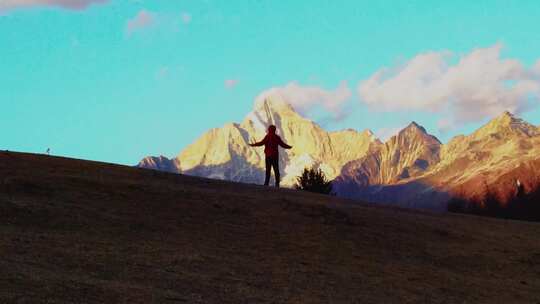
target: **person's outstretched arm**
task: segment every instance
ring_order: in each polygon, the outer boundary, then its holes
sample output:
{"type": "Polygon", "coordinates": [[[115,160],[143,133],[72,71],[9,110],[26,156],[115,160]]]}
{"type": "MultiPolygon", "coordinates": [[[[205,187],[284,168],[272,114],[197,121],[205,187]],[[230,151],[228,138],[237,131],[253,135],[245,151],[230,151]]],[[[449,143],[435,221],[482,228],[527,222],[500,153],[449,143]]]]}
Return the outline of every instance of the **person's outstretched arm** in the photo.
{"type": "Polygon", "coordinates": [[[264,139],[259,142],[252,143],[248,144],[253,147],[260,146],[264,145],[265,144],[267,140],[267,136],[265,136],[264,139]]]}
{"type": "Polygon", "coordinates": [[[283,142],[281,138],[279,136],[279,142],[278,142],[280,146],[286,149],[290,149],[293,147],[283,142]]]}

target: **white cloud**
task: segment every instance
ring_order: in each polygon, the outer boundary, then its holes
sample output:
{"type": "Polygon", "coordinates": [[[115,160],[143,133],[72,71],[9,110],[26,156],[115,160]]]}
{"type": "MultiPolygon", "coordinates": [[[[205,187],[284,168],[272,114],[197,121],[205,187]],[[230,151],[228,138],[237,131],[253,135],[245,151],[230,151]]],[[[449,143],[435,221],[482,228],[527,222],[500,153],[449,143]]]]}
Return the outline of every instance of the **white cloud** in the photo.
{"type": "Polygon", "coordinates": [[[533,72],[537,75],[534,75],[538,77],[540,76],[540,58],[535,64],[533,68],[533,72]]]}
{"type": "Polygon", "coordinates": [[[441,134],[445,134],[452,130],[454,126],[450,120],[446,118],[444,118],[437,121],[437,125],[438,129],[441,134]]]}
{"type": "Polygon", "coordinates": [[[169,74],[170,68],[167,66],[163,66],[159,68],[156,74],[157,78],[160,79],[166,78],[169,74]]]}
{"type": "Polygon", "coordinates": [[[238,80],[236,79],[227,79],[224,81],[224,85],[227,89],[231,89],[233,88],[238,84],[238,80]]]}
{"type": "Polygon", "coordinates": [[[182,22],[185,24],[189,24],[191,22],[192,18],[190,14],[186,12],[182,12],[181,15],[182,22]]]}
{"type": "Polygon", "coordinates": [[[154,22],[154,15],[146,10],[142,10],[138,12],[136,16],[131,19],[127,21],[126,28],[126,30],[129,35],[136,31],[149,26],[153,24],[154,22]]]}
{"type": "Polygon", "coordinates": [[[502,45],[497,44],[491,47],[476,49],[466,55],[459,57],[457,62],[452,64],[453,55],[449,52],[429,52],[420,54],[401,66],[390,69],[384,68],[378,71],[368,79],[360,83],[358,90],[362,102],[377,110],[387,111],[408,110],[421,110],[442,113],[448,112],[449,116],[438,124],[443,129],[448,129],[456,123],[473,122],[498,115],[506,110],[516,113],[526,110],[531,100],[540,98],[540,61],[534,67],[526,68],[518,60],[500,58],[502,45]]]}
{"type": "Polygon", "coordinates": [[[74,10],[80,10],[84,9],[90,5],[100,3],[105,3],[110,0],[0,0],[0,11],[8,10],[12,9],[28,7],[39,6],[52,6],[61,7],[74,10]]]}
{"type": "Polygon", "coordinates": [[[344,81],[333,91],[326,90],[316,86],[302,86],[295,82],[291,82],[283,87],[278,87],[272,88],[262,93],[257,99],[257,100],[269,95],[277,94],[292,105],[297,111],[304,115],[305,115],[311,111],[316,107],[321,107],[332,115],[333,119],[338,120],[344,118],[346,115],[344,108],[346,101],[350,99],[352,95],[351,91],[348,86],[347,82],[344,81]]]}

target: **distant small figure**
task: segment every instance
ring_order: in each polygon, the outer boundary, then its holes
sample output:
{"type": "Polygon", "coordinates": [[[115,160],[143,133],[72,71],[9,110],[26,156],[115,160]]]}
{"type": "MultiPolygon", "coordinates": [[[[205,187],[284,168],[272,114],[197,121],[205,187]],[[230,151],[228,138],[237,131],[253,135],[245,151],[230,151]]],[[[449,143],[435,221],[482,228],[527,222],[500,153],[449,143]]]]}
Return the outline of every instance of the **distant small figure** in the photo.
{"type": "Polygon", "coordinates": [[[254,143],[249,143],[252,147],[265,145],[264,151],[265,155],[266,172],[264,185],[268,187],[271,172],[270,172],[273,167],[275,178],[275,186],[279,187],[280,182],[279,161],[279,153],[278,148],[280,146],[286,149],[291,149],[292,147],[283,142],[281,138],[276,134],[276,128],[274,125],[270,125],[268,128],[267,134],[262,141],[254,143]]]}
{"type": "Polygon", "coordinates": [[[518,178],[515,183],[516,183],[516,198],[521,199],[523,199],[526,193],[524,185],[518,178]]]}
{"type": "Polygon", "coordinates": [[[50,155],[50,148],[47,148],[46,153],[48,155],[50,155]]]}

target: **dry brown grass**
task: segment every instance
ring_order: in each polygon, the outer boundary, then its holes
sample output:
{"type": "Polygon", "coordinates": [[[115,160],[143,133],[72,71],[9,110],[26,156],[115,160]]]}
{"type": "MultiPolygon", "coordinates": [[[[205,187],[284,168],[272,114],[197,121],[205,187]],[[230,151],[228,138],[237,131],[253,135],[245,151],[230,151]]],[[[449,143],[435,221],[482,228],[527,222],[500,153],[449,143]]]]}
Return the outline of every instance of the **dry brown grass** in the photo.
{"type": "Polygon", "coordinates": [[[331,197],[284,189],[280,190],[170,174],[108,164],[27,154],[0,152],[0,302],[17,303],[355,303],[540,303],[540,224],[449,214],[439,214],[372,206],[331,197]]]}

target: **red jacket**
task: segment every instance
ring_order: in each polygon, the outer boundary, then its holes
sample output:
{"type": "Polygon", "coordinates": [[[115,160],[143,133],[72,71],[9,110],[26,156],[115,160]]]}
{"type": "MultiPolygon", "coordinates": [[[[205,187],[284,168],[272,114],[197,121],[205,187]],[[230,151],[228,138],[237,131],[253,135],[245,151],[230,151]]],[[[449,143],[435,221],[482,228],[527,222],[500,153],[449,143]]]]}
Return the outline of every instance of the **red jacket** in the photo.
{"type": "Polygon", "coordinates": [[[263,140],[252,145],[255,146],[260,146],[264,145],[265,147],[264,152],[266,157],[272,158],[276,158],[279,156],[278,147],[279,146],[284,147],[282,148],[288,149],[292,148],[292,147],[283,142],[281,138],[277,135],[274,133],[268,133],[264,138],[263,140]]]}

